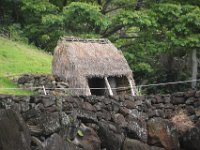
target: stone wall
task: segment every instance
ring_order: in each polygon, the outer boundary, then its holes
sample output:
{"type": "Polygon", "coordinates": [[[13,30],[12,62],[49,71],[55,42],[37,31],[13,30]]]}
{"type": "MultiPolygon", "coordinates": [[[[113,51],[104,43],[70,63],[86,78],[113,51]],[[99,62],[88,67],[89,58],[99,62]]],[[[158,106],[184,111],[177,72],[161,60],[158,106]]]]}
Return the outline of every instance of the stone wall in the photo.
{"type": "Polygon", "coordinates": [[[0,149],[5,150],[7,149],[12,150],[16,147],[21,150],[25,149],[38,150],[111,150],[199,150],[200,144],[200,91],[189,91],[185,93],[176,93],[172,95],[162,95],[133,97],[131,96],[107,97],[101,97],[91,96],[87,97],[57,96],[22,96],[0,95],[0,149]],[[16,136],[20,138],[15,139],[16,136]]]}
{"type": "Polygon", "coordinates": [[[70,94],[68,90],[67,91],[68,85],[65,81],[65,80],[59,77],[51,75],[40,75],[30,74],[26,74],[24,75],[23,75],[13,79],[14,82],[19,85],[19,87],[27,89],[27,88],[31,90],[36,94],[40,95],[44,95],[43,85],[44,87],[45,85],[46,94],[49,95],[63,95],[70,94]]]}

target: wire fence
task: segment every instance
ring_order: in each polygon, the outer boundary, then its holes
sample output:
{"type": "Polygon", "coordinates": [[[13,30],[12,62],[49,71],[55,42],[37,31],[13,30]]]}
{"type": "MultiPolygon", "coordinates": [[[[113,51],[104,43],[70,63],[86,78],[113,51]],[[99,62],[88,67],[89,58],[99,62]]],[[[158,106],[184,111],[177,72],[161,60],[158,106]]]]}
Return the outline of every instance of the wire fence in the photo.
{"type": "MultiPolygon", "coordinates": [[[[172,82],[158,83],[154,84],[138,85],[134,86],[134,88],[138,88],[149,87],[154,86],[152,87],[161,86],[171,85],[182,84],[196,82],[200,82],[200,79],[196,79],[198,80],[192,80],[178,81],[172,82]]],[[[0,88],[0,89],[13,90],[21,89],[22,90],[28,90],[39,89],[43,89],[45,88],[47,90],[86,90],[87,88],[62,88],[64,87],[60,88],[53,88],[45,87],[45,85],[41,86],[35,87],[28,87],[24,88],[20,87],[10,88],[0,88]]],[[[114,90],[123,89],[129,89],[132,87],[128,86],[124,86],[126,87],[112,87],[110,88],[114,90]]],[[[109,88],[91,88],[89,89],[100,90],[105,90],[109,88]]],[[[12,76],[14,76],[13,74],[12,76]]],[[[18,76],[20,76],[19,74],[18,76]]]]}

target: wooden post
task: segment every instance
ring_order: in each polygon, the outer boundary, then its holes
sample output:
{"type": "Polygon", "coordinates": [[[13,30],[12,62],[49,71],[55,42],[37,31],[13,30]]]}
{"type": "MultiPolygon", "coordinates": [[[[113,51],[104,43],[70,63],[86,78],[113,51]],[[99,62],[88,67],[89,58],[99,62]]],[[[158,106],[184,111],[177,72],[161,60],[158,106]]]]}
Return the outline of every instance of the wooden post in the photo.
{"type": "Polygon", "coordinates": [[[45,95],[47,95],[46,90],[43,84],[43,90],[45,95]]]}
{"type": "Polygon", "coordinates": [[[132,81],[128,78],[129,83],[131,90],[132,97],[133,96],[135,96],[135,90],[134,92],[132,81]]]}
{"type": "Polygon", "coordinates": [[[91,96],[92,95],[90,89],[90,87],[88,86],[84,89],[86,90],[86,94],[87,96],[91,96]]]}
{"type": "Polygon", "coordinates": [[[195,89],[197,84],[197,83],[196,79],[197,81],[198,69],[197,54],[197,50],[195,49],[193,49],[192,54],[192,80],[193,80],[191,85],[193,89],[195,89]]]}
{"type": "Polygon", "coordinates": [[[109,92],[110,97],[111,96],[113,96],[113,93],[110,85],[108,81],[107,77],[103,78],[105,79],[105,82],[109,92]]]}

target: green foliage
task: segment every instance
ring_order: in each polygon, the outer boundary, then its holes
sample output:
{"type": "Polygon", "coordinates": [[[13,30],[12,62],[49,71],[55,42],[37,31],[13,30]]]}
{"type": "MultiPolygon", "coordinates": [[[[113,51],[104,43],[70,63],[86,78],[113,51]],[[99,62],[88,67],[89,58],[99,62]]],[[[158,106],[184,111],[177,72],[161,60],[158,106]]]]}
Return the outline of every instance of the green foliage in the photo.
{"type": "Polygon", "coordinates": [[[29,38],[29,42],[36,44],[38,47],[46,49],[48,51],[53,52],[53,50],[60,36],[62,36],[64,33],[62,26],[63,26],[63,17],[59,12],[59,8],[56,6],[52,4],[47,0],[23,0],[21,9],[24,17],[25,22],[23,23],[25,27],[24,28],[24,35],[29,38]]]}
{"type": "Polygon", "coordinates": [[[65,23],[65,28],[70,30],[72,32],[84,33],[91,32],[95,33],[96,32],[100,30],[105,29],[108,25],[108,20],[105,16],[101,14],[99,6],[92,4],[85,3],[81,2],[74,2],[67,6],[65,7],[63,12],[65,23]]]}
{"type": "Polygon", "coordinates": [[[24,34],[20,24],[13,24],[9,26],[8,25],[8,30],[10,38],[12,38],[12,40],[24,42],[24,43],[28,43],[28,39],[22,35],[24,34]]]}
{"type": "Polygon", "coordinates": [[[161,4],[157,6],[152,10],[157,14],[158,26],[159,31],[160,29],[160,34],[161,34],[165,37],[165,41],[170,44],[170,48],[169,48],[172,52],[177,47],[184,47],[189,50],[193,48],[199,47],[200,37],[198,33],[200,29],[200,11],[199,7],[188,5],[167,4],[161,4]]]}
{"type": "Polygon", "coordinates": [[[85,136],[84,135],[83,132],[79,129],[77,132],[77,134],[81,137],[85,136]]]}

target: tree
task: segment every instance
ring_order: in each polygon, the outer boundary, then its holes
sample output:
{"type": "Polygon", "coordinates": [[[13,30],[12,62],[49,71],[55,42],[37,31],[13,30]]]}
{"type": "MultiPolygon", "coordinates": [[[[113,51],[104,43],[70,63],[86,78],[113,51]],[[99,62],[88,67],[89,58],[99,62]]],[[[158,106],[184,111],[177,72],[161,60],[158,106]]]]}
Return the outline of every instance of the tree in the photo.
{"type": "Polygon", "coordinates": [[[63,13],[64,18],[65,22],[65,29],[71,32],[76,34],[89,33],[94,33],[98,34],[101,30],[103,30],[108,26],[109,22],[107,17],[103,15],[100,11],[100,7],[96,5],[92,4],[85,3],[81,2],[73,2],[64,8],[63,13]]]}
{"type": "MultiPolygon", "coordinates": [[[[160,5],[154,8],[154,12],[157,14],[158,20],[158,27],[161,35],[162,34],[163,35],[165,43],[168,43],[168,48],[166,49],[168,52],[175,53],[183,51],[187,54],[189,53],[192,54],[192,79],[195,80],[197,79],[197,70],[198,66],[197,63],[196,50],[200,48],[200,35],[198,34],[200,30],[200,11],[199,7],[190,5],[170,4],[160,4],[160,5]]],[[[197,82],[193,82],[191,87],[195,88],[197,82]]]]}

